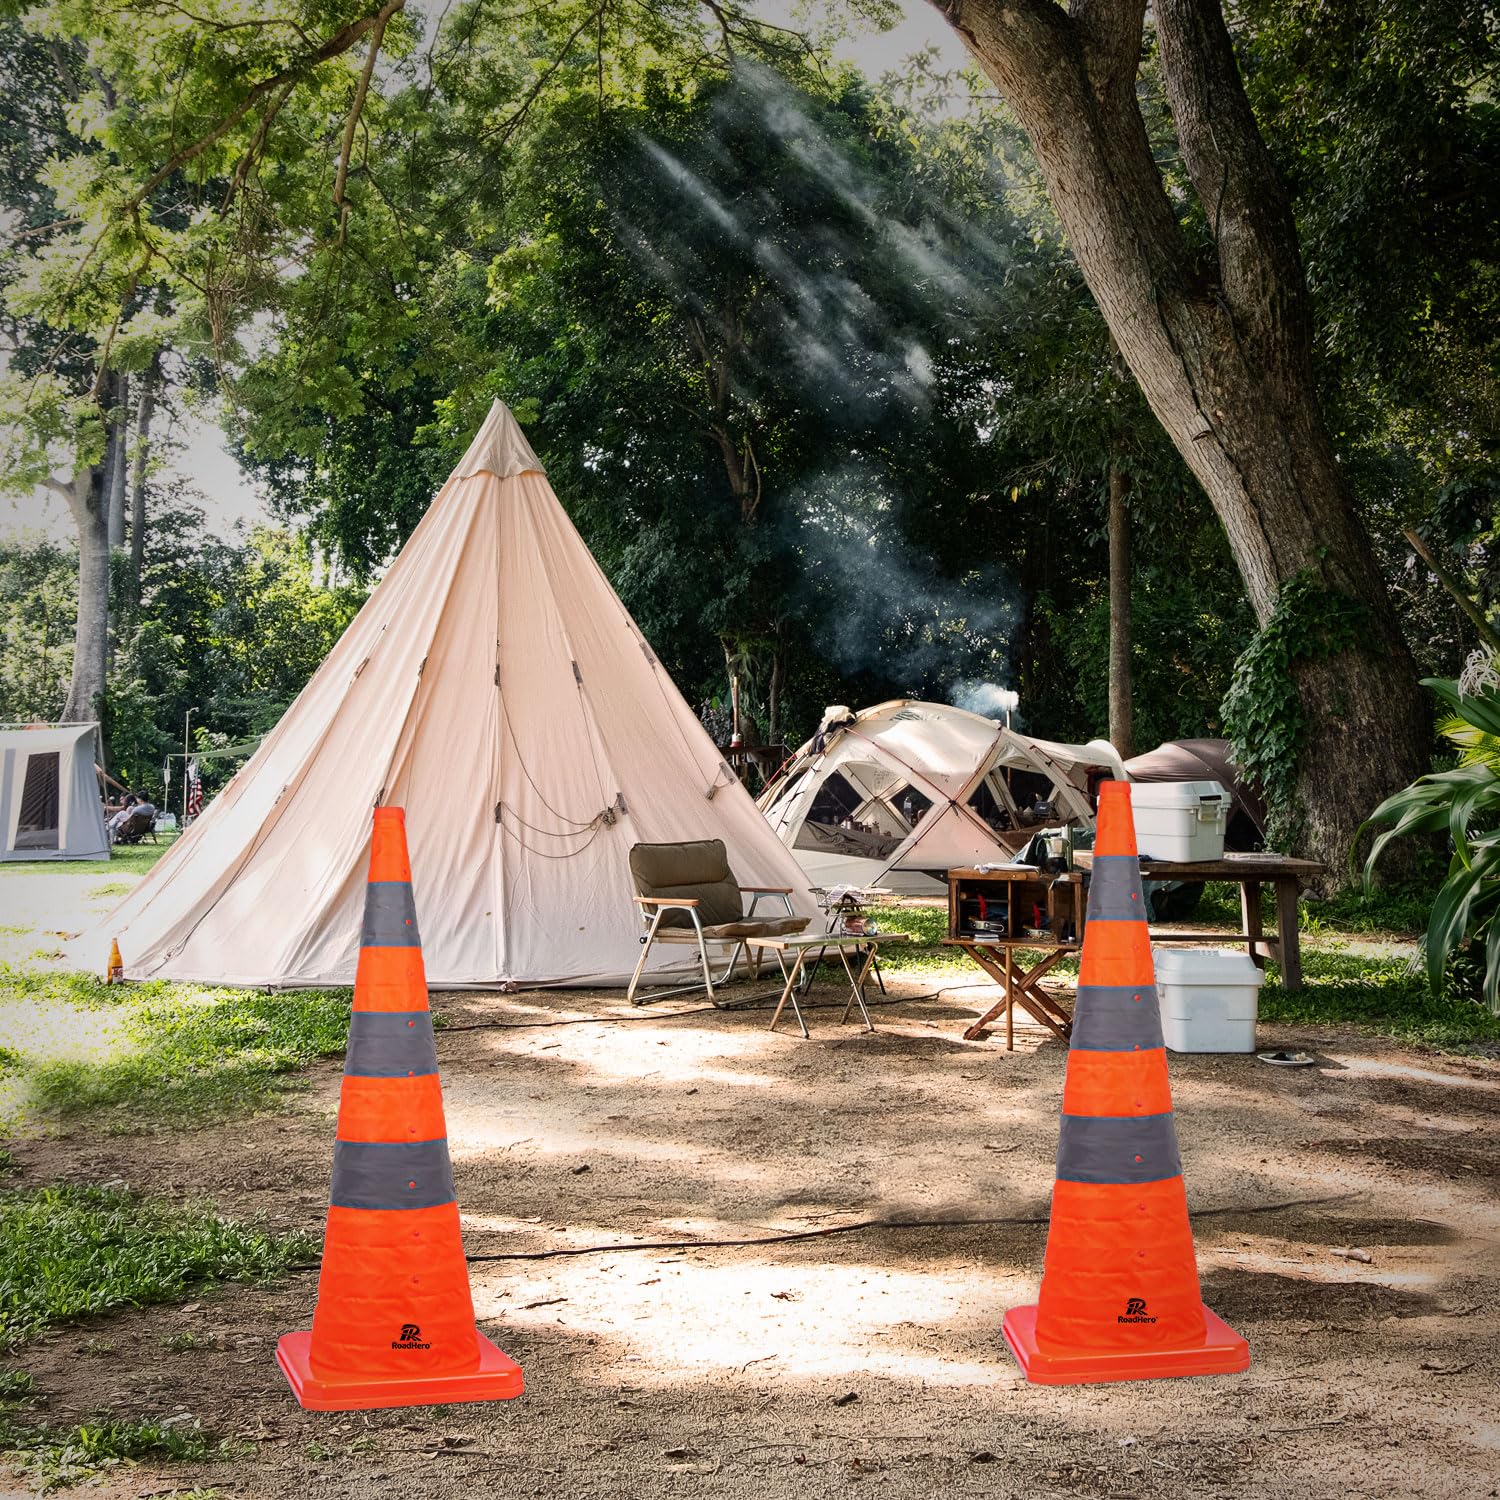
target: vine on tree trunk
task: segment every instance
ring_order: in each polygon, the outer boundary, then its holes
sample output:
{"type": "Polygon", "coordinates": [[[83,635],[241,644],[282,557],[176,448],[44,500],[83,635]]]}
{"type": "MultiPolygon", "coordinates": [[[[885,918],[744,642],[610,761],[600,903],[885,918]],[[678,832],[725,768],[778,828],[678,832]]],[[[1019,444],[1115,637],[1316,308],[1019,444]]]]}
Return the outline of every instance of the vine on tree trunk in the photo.
{"type": "Polygon", "coordinates": [[[1305,742],[1306,717],[1294,676],[1297,663],[1331,657],[1359,646],[1367,624],[1367,610],[1360,601],[1331,589],[1309,568],[1295,574],[1281,590],[1270,618],[1239,657],[1220,713],[1238,765],[1262,793],[1268,813],[1267,841],[1274,847],[1294,847],[1301,817],[1296,796],[1297,767],[1305,742]]]}

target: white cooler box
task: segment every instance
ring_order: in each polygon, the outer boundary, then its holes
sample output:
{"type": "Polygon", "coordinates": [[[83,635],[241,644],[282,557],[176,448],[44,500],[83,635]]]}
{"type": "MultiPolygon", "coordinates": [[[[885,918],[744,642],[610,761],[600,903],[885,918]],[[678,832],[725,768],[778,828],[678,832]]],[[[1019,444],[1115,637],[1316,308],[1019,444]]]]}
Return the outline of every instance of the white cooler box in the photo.
{"type": "Polygon", "coordinates": [[[1254,1052],[1259,990],[1265,975],[1245,951],[1152,946],[1165,1045],[1172,1051],[1194,1053],[1247,1053],[1254,1052]]]}
{"type": "Polygon", "coordinates": [[[1218,782],[1143,782],[1131,784],[1131,800],[1139,855],[1156,860],[1182,862],[1217,860],[1223,857],[1225,835],[1231,802],[1230,794],[1218,782]]]}

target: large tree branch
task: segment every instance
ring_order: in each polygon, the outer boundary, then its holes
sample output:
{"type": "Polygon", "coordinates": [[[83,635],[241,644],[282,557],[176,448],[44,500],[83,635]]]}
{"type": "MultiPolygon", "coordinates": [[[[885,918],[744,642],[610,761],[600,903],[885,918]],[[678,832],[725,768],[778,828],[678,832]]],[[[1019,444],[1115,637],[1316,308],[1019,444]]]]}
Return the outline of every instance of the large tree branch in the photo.
{"type": "Polygon", "coordinates": [[[1145,0],[1073,0],[1069,12],[1083,46],[1087,69],[1096,94],[1102,100],[1125,93],[1134,99],[1134,85],[1139,66],[1142,34],[1146,10],[1145,0]]]}
{"type": "Polygon", "coordinates": [[[289,82],[299,81],[321,64],[347,51],[393,10],[402,8],[406,0],[398,0],[379,11],[346,26],[285,69],[251,86],[241,103],[208,132],[190,144],[175,151],[132,197],[131,206],[141,204],[174,172],[191,162],[231,131],[250,111],[259,99],[289,82]]]}
{"type": "Polygon", "coordinates": [[[1215,236],[1223,296],[1250,358],[1286,373],[1305,374],[1310,314],[1294,219],[1286,187],[1259,131],[1244,88],[1218,0],[1157,0],[1156,11],[1164,80],[1185,163],[1215,236]]]}
{"type": "Polygon", "coordinates": [[[340,213],[340,237],[348,218],[345,197],[349,163],[355,135],[363,110],[370,82],[386,28],[392,15],[404,6],[406,0],[388,0],[375,20],[365,61],[346,123],[333,192],[333,201],[340,213]]]}

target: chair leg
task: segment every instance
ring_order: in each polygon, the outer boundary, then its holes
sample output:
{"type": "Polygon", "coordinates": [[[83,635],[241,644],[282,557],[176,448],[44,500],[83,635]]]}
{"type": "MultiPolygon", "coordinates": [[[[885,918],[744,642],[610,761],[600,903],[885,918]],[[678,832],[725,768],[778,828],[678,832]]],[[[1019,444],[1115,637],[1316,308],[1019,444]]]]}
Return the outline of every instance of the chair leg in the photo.
{"type": "Polygon", "coordinates": [[[645,1002],[636,998],[636,992],[651,946],[651,940],[649,937],[643,941],[641,954],[630,981],[627,992],[627,1001],[634,1005],[639,1005],[645,1002]]]}
{"type": "Polygon", "coordinates": [[[698,932],[698,942],[705,988],[709,999],[711,1003],[717,1005],[712,975],[701,927],[698,932]]]}

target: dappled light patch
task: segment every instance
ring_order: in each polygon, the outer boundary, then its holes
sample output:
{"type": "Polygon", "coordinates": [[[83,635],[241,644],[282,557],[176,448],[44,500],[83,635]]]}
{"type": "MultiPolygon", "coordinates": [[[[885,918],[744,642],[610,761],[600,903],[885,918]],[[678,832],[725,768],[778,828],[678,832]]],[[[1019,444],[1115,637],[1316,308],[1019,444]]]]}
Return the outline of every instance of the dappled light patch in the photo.
{"type": "Polygon", "coordinates": [[[753,1369],[761,1379],[877,1378],[958,1386],[988,1383],[997,1377],[995,1356],[975,1336],[970,1314],[976,1297],[998,1316],[1006,1298],[1024,1290],[1023,1269],[955,1266],[903,1270],[862,1258],[781,1257],[776,1264],[734,1253],[713,1265],[693,1256],[635,1255],[613,1265],[553,1264],[544,1276],[526,1277],[497,1296],[490,1278],[476,1278],[475,1295],[479,1317],[526,1329],[564,1325],[572,1335],[599,1339],[601,1352],[595,1377],[601,1384],[627,1378],[649,1387],[753,1369]]]}

